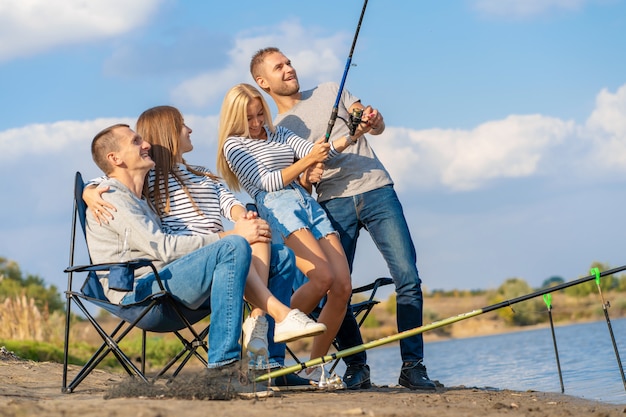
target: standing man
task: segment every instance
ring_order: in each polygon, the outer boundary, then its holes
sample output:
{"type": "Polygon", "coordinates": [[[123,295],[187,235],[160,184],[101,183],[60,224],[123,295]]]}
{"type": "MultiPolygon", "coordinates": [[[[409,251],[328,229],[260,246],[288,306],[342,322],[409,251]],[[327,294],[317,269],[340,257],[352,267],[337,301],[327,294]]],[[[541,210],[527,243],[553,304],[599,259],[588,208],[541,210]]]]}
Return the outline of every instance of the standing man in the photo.
{"type": "MultiPolygon", "coordinates": [[[[390,176],[371,148],[366,138],[363,137],[338,156],[326,162],[324,173],[320,179],[315,179],[318,199],[340,236],[351,271],[360,229],[365,228],[385,259],[396,287],[397,323],[399,332],[422,326],[423,297],[416,263],[416,253],[404,215],[390,176]]],[[[270,47],[258,51],[252,58],[250,66],[251,75],[259,86],[272,97],[279,110],[274,124],[286,127],[298,135],[312,141],[325,135],[328,124],[328,116],[335,102],[339,87],[333,83],[322,84],[310,90],[301,91],[296,72],[290,60],[277,48],[270,47]]],[[[435,383],[429,379],[423,361],[423,338],[421,334],[400,340],[402,363],[399,384],[413,390],[435,390],[435,383]]],[[[363,106],[358,98],[343,90],[337,114],[346,121],[354,108],[363,108],[363,120],[372,135],[382,134],[385,127],[382,115],[375,109],[363,106]]],[[[362,352],[343,359],[347,365],[344,381],[349,389],[366,389],[371,387],[369,367],[366,363],[366,353],[362,352]]],[[[363,344],[362,337],[352,312],[349,308],[337,337],[340,350],[363,344]]],[[[329,141],[349,134],[348,127],[342,123],[337,123],[329,141]]],[[[311,178],[300,179],[304,186],[310,186],[311,178]]]]}

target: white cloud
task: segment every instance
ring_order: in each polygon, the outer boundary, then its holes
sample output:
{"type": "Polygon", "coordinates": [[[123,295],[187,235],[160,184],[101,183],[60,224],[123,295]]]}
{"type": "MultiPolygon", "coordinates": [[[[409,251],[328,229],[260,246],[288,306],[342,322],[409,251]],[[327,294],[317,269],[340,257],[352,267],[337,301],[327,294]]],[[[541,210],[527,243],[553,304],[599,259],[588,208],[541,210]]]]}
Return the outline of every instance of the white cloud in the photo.
{"type": "Polygon", "coordinates": [[[220,103],[228,88],[240,82],[255,84],[249,72],[250,58],[259,49],[270,46],[279,47],[293,62],[301,82],[318,83],[333,77],[340,73],[342,64],[339,56],[345,52],[348,37],[346,32],[324,37],[323,33],[314,28],[303,28],[299,22],[285,22],[274,27],[254,29],[237,35],[235,45],[229,55],[230,60],[222,66],[222,70],[205,72],[183,82],[174,88],[172,95],[174,102],[200,107],[210,103],[220,103]],[[263,36],[256,35],[263,32],[263,36]]]}
{"type": "Polygon", "coordinates": [[[118,35],[133,29],[143,24],[164,0],[67,0],[61,1],[39,0],[1,0],[0,5],[0,62],[20,57],[29,56],[62,45],[82,43],[118,35]]]}
{"type": "Polygon", "coordinates": [[[614,94],[603,88],[596,98],[596,107],[587,121],[583,135],[593,143],[594,151],[592,155],[593,159],[588,161],[587,165],[616,169],[622,172],[626,172],[626,85],[622,85],[614,94]]]}
{"type": "Polygon", "coordinates": [[[579,10],[586,4],[595,0],[473,0],[473,7],[482,13],[498,17],[504,17],[525,18],[539,15],[557,10],[574,11],[579,10]]]}
{"type": "Polygon", "coordinates": [[[538,115],[526,116],[510,116],[503,120],[487,122],[471,130],[433,129],[418,131],[388,128],[381,140],[375,139],[375,147],[379,156],[383,159],[400,188],[404,188],[415,185],[425,187],[442,185],[452,190],[472,190],[482,187],[492,179],[526,177],[537,173],[540,163],[550,148],[559,144],[574,131],[574,123],[538,115]],[[403,184],[404,178],[411,183],[403,184]]]}
{"type": "MultiPolygon", "coordinates": [[[[626,172],[626,84],[613,93],[603,89],[597,96],[596,107],[584,125],[577,125],[573,122],[540,115],[511,115],[504,119],[486,122],[470,130],[452,129],[438,129],[416,130],[389,126],[381,136],[369,138],[378,155],[389,170],[399,189],[422,189],[442,186],[453,191],[468,191],[483,188],[493,181],[510,178],[524,178],[536,176],[571,178],[576,175],[610,176],[616,172],[626,172]]],[[[129,118],[118,118],[87,121],[63,121],[50,124],[36,124],[0,132],[0,162],[16,161],[29,155],[42,155],[66,152],[78,147],[86,153],[94,134],[110,124],[122,122],[134,126],[136,120],[129,118]]],[[[187,123],[193,128],[192,140],[196,149],[190,156],[190,162],[214,168],[216,147],[217,116],[185,115],[187,123]]]]}
{"type": "Polygon", "coordinates": [[[539,175],[564,180],[586,177],[588,181],[600,178],[610,178],[617,172],[622,173],[626,171],[626,84],[613,93],[603,89],[597,96],[596,107],[584,125],[577,125],[573,122],[540,115],[512,115],[502,120],[486,122],[470,130],[432,129],[419,131],[403,128],[388,127],[381,137],[370,138],[379,157],[383,160],[400,189],[423,188],[442,186],[454,191],[467,191],[481,188],[498,179],[531,177],[539,175]]]}
{"type": "Polygon", "coordinates": [[[35,124],[0,132],[0,148],[4,150],[0,155],[0,161],[13,161],[27,155],[41,155],[60,152],[71,149],[79,144],[87,149],[96,133],[107,126],[117,123],[126,123],[132,126],[136,120],[128,118],[106,119],[102,118],[89,121],[62,121],[49,124],[35,124]]]}

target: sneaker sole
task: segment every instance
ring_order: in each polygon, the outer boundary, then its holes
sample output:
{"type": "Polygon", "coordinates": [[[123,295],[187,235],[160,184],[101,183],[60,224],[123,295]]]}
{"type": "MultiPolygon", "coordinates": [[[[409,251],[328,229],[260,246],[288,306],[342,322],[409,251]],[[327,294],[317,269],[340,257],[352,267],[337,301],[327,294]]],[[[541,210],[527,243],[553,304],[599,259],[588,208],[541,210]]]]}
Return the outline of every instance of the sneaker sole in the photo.
{"type": "Polygon", "coordinates": [[[368,382],[363,382],[357,385],[350,386],[346,386],[346,389],[350,390],[354,390],[371,389],[372,385],[371,386],[371,381],[366,381],[368,382]]]}
{"type": "Polygon", "coordinates": [[[436,391],[436,386],[429,387],[412,385],[411,386],[410,382],[402,379],[399,380],[399,385],[403,386],[411,390],[428,391],[436,391]]]}
{"type": "Polygon", "coordinates": [[[277,343],[285,343],[297,340],[302,338],[315,336],[323,333],[327,330],[325,326],[317,329],[313,329],[305,331],[296,331],[284,333],[279,334],[274,336],[274,341],[277,343]]]}

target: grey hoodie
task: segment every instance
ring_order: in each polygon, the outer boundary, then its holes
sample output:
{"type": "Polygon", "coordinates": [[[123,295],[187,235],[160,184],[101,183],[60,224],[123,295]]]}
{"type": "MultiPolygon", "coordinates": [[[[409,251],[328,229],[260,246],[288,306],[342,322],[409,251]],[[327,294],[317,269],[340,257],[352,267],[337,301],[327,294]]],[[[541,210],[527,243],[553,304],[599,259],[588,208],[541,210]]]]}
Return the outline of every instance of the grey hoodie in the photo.
{"type": "MultiPolygon", "coordinates": [[[[89,253],[93,263],[120,262],[126,235],[127,245],[130,249],[123,260],[139,258],[151,259],[158,271],[169,263],[202,247],[219,240],[218,234],[184,236],[164,233],[161,227],[160,219],[144,199],[137,198],[127,187],[118,180],[109,178],[100,183],[99,188],[109,186],[110,190],[102,195],[103,199],[114,205],[117,210],[114,214],[114,218],[106,224],[99,225],[91,212],[87,211],[86,220],[86,231],[89,253]]],[[[119,303],[127,293],[109,289],[107,275],[103,272],[99,277],[108,298],[112,303],[119,303]]],[[[147,267],[136,271],[135,279],[140,278],[152,271],[147,267]]]]}

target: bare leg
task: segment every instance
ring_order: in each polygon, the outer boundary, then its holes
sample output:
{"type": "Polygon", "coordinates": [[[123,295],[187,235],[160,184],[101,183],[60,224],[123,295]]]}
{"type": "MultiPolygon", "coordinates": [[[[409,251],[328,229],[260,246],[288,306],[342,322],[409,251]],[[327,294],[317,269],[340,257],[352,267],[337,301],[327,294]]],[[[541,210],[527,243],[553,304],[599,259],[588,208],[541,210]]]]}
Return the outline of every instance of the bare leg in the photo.
{"type": "Polygon", "coordinates": [[[344,317],[351,291],[351,280],[347,260],[338,237],[334,233],[317,241],[308,229],[301,229],[291,234],[284,242],[295,252],[297,265],[309,280],[294,293],[291,300],[291,307],[297,308],[306,313],[310,313],[324,296],[329,295],[327,300],[317,321],[327,326],[327,332],[315,337],[311,353],[311,358],[321,357],[327,353],[344,317]]]}
{"type": "Polygon", "coordinates": [[[271,248],[269,244],[261,243],[256,243],[252,245],[252,260],[245,288],[244,296],[247,301],[252,304],[251,317],[258,317],[262,315],[266,312],[278,322],[282,321],[286,317],[290,310],[290,308],[281,303],[277,298],[273,296],[267,287],[268,285],[270,252],[271,248]]]}

